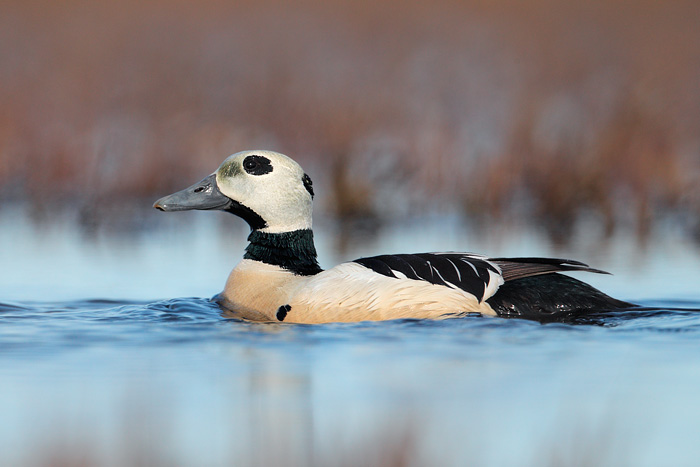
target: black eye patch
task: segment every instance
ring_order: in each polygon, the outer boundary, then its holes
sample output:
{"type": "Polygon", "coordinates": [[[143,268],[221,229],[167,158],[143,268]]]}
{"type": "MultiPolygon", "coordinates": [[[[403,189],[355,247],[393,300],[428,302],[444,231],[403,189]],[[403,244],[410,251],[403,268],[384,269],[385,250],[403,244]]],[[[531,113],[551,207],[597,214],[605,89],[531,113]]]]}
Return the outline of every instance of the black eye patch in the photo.
{"type": "Polygon", "coordinates": [[[242,164],[244,169],[248,174],[255,175],[263,175],[272,172],[273,168],[269,159],[263,156],[255,155],[250,155],[244,159],[242,164]]]}

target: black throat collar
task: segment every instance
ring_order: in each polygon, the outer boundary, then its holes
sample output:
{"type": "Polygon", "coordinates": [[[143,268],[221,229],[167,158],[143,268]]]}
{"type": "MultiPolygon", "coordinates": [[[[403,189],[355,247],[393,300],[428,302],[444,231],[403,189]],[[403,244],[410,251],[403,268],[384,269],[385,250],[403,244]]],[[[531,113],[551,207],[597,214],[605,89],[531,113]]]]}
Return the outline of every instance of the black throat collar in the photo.
{"type": "Polygon", "coordinates": [[[298,275],[313,275],[322,271],[317,261],[317,256],[313,239],[313,232],[309,229],[303,229],[289,232],[277,233],[266,233],[254,229],[248,237],[249,244],[246,248],[244,258],[282,267],[298,275]]]}

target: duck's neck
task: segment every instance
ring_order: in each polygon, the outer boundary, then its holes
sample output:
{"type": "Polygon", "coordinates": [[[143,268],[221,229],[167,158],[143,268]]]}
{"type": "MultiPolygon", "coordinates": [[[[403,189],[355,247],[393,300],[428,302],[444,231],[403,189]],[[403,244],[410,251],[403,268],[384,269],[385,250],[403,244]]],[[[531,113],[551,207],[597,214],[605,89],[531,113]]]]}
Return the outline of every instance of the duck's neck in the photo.
{"type": "Polygon", "coordinates": [[[313,239],[313,232],[309,229],[303,229],[289,232],[277,233],[266,233],[254,229],[248,237],[249,244],[246,248],[244,258],[278,266],[300,275],[313,275],[322,271],[317,261],[317,256],[313,239]]]}

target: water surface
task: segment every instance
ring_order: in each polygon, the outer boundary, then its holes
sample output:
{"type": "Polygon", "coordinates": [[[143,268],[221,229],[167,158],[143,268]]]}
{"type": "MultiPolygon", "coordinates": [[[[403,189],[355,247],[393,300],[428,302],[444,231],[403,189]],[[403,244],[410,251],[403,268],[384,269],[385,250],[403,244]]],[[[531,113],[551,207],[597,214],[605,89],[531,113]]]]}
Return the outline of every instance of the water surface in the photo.
{"type": "MultiPolygon", "coordinates": [[[[55,465],[60,462],[105,465],[380,465],[404,461],[408,465],[696,465],[700,455],[700,404],[696,403],[700,380],[700,294],[696,292],[697,264],[692,247],[672,238],[659,239],[650,253],[631,255],[627,243],[612,244],[591,263],[615,271],[617,276],[585,276],[608,293],[649,308],[600,317],[586,324],[549,324],[472,316],[441,321],[401,320],[387,322],[318,325],[256,324],[226,318],[209,298],[219,291],[231,266],[240,258],[246,233],[240,224],[185,223],[174,228],[156,227],[131,237],[120,235],[87,239],[68,222],[39,230],[18,218],[10,225],[0,225],[4,249],[0,307],[0,462],[4,465],[55,465]]],[[[389,231],[340,251],[332,247],[333,228],[318,233],[322,264],[380,252],[461,249],[508,255],[517,250],[526,255],[553,253],[528,232],[499,241],[468,238],[473,232],[446,218],[435,228],[426,222],[389,231]]],[[[567,256],[583,259],[585,246],[567,256]]]]}

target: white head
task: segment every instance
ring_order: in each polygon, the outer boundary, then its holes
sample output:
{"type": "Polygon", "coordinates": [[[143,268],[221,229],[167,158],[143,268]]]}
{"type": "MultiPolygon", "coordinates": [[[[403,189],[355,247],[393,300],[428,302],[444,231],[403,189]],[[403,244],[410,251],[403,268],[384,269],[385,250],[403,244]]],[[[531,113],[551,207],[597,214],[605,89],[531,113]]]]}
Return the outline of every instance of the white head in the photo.
{"type": "Polygon", "coordinates": [[[240,152],[229,156],[221,165],[216,172],[195,185],[172,195],[167,196],[154,203],[156,208],[166,211],[197,209],[217,209],[229,211],[241,217],[249,223],[253,229],[271,233],[277,233],[308,229],[312,227],[312,204],[313,192],[311,180],[297,163],[290,158],[277,152],[262,150],[240,152]]]}
{"type": "Polygon", "coordinates": [[[310,179],[295,161],[280,153],[269,151],[243,151],[230,156],[224,161],[216,172],[216,181],[220,191],[229,198],[252,210],[266,222],[267,226],[261,230],[271,233],[275,233],[312,228],[312,203],[313,193],[310,179]]]}

